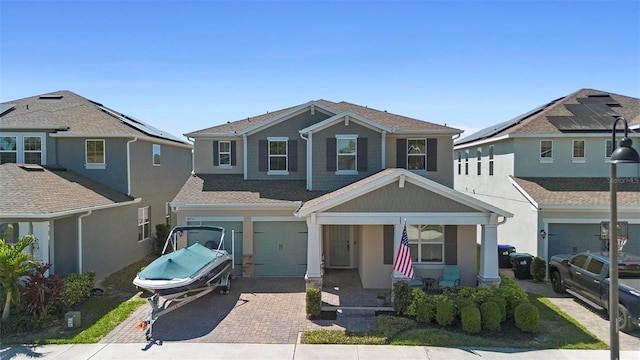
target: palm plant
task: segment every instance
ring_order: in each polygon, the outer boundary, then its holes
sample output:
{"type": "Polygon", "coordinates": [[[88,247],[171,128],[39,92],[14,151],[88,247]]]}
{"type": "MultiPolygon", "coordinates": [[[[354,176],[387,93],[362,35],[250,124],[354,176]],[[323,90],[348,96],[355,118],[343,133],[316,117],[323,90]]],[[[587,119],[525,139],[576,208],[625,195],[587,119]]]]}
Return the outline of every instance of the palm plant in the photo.
{"type": "Polygon", "coordinates": [[[19,280],[23,277],[29,275],[37,265],[33,260],[31,255],[25,252],[24,249],[31,245],[36,243],[36,238],[32,235],[27,235],[20,238],[16,244],[7,244],[4,239],[0,239],[0,286],[6,290],[6,299],[1,320],[6,321],[9,317],[11,302],[19,303],[20,299],[19,284],[19,280]]]}

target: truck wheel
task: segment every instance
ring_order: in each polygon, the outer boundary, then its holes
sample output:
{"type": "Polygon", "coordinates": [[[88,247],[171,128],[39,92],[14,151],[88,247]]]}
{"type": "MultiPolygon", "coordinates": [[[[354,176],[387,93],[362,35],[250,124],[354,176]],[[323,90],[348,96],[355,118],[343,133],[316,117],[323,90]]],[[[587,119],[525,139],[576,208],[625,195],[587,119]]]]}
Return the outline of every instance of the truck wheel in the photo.
{"type": "Polygon", "coordinates": [[[562,282],[561,276],[559,272],[558,271],[554,271],[551,275],[551,281],[553,290],[557,293],[564,293],[566,292],[565,287],[562,282]]]}
{"type": "Polygon", "coordinates": [[[622,304],[618,304],[618,320],[617,318],[619,331],[621,331],[625,332],[631,329],[631,324],[628,311],[622,304]]]}

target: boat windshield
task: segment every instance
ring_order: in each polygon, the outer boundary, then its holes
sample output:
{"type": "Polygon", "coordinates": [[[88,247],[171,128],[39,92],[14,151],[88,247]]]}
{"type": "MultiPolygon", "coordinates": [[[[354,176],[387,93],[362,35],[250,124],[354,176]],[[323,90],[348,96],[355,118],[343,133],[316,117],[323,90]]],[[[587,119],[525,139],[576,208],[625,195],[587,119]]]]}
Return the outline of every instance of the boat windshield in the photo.
{"type": "Polygon", "coordinates": [[[172,229],[168,239],[169,246],[165,246],[165,253],[178,250],[192,245],[198,243],[211,250],[227,250],[224,241],[225,234],[223,228],[214,226],[180,226],[172,229]]]}

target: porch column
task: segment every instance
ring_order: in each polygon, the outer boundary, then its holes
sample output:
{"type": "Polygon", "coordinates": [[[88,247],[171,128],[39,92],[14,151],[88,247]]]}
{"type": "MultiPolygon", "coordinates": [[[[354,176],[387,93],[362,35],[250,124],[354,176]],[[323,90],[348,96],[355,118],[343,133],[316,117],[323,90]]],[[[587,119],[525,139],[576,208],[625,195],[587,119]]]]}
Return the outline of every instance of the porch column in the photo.
{"type": "Polygon", "coordinates": [[[488,224],[484,225],[481,225],[482,230],[481,237],[480,271],[478,278],[478,287],[498,287],[500,283],[500,279],[498,271],[497,231],[497,224],[488,224]]]}
{"type": "Polygon", "coordinates": [[[322,288],[321,258],[322,256],[322,246],[321,229],[320,225],[316,223],[314,213],[307,217],[308,236],[307,257],[307,271],[305,275],[306,288],[322,288]]]}

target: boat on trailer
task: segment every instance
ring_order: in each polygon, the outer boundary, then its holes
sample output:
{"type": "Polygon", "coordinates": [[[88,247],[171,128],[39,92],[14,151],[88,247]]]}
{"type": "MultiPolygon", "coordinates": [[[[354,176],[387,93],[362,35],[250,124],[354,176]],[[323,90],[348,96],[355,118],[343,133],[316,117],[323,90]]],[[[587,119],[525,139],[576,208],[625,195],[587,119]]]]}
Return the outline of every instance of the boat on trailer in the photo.
{"type": "Polygon", "coordinates": [[[225,231],[223,227],[198,225],[174,227],[168,236],[162,251],[162,255],[147,266],[134,278],[133,284],[154,293],[147,300],[152,308],[152,312],[146,320],[137,326],[147,330],[145,334],[148,341],[152,339],[152,325],[158,317],[178,308],[209,293],[217,288],[222,288],[221,293],[228,293],[233,272],[233,257],[224,249],[224,241],[225,231]]]}

